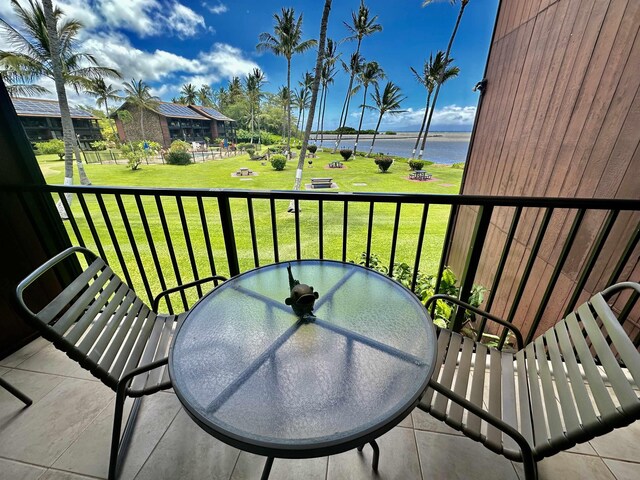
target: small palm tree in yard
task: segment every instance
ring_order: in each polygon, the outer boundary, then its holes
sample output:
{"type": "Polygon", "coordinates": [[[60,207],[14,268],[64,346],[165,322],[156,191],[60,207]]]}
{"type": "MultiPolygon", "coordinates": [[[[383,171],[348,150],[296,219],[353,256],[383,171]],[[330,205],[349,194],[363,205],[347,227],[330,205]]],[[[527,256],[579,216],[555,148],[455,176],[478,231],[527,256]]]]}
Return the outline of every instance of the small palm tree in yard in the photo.
{"type": "Polygon", "coordinates": [[[327,42],[320,80],[322,89],[320,94],[319,113],[315,139],[316,143],[318,139],[318,131],[320,131],[320,143],[322,144],[323,140],[324,122],[324,118],[326,107],[326,102],[329,85],[333,84],[336,73],[336,68],[335,64],[339,57],[336,53],[337,47],[337,43],[328,37],[327,42]]]}
{"type": "MultiPolygon", "coordinates": [[[[427,97],[425,111],[420,130],[413,149],[411,158],[415,158],[415,154],[425,128],[425,126],[430,108],[430,102],[433,91],[439,81],[443,83],[452,78],[457,77],[460,71],[458,67],[449,65],[454,61],[450,58],[448,62],[444,62],[444,51],[438,51],[435,56],[431,55],[428,61],[425,61],[422,73],[418,73],[413,67],[410,67],[416,78],[427,90],[427,97]]],[[[425,134],[423,138],[419,156],[421,159],[426,143],[427,135],[425,134]]]]}
{"type": "MultiPolygon", "coordinates": [[[[315,39],[302,40],[302,24],[303,18],[302,14],[295,18],[295,12],[293,8],[283,8],[281,14],[274,14],[275,23],[274,30],[274,34],[267,32],[261,33],[259,36],[258,50],[270,51],[276,55],[285,57],[287,61],[287,92],[291,92],[291,59],[294,54],[303,53],[318,44],[315,39]]],[[[291,136],[291,106],[290,97],[287,95],[287,154],[290,154],[291,136]]]]}
{"type": "Polygon", "coordinates": [[[160,100],[158,97],[151,95],[149,86],[141,80],[132,79],[130,82],[124,84],[124,90],[127,95],[125,99],[127,102],[137,107],[140,113],[140,125],[142,136],[142,141],[146,140],[146,135],[144,127],[144,114],[145,110],[150,109],[152,110],[158,107],[160,100]]]}
{"type": "Polygon", "coordinates": [[[370,85],[376,86],[379,80],[383,79],[385,75],[383,70],[377,62],[373,61],[365,64],[358,75],[358,80],[364,91],[363,97],[363,101],[360,119],[353,150],[354,155],[356,154],[360,132],[362,125],[366,104],[366,96],[370,85]]]}
{"type": "Polygon", "coordinates": [[[387,82],[384,89],[381,94],[378,85],[375,85],[375,91],[371,94],[371,98],[376,106],[367,106],[368,109],[376,111],[380,114],[379,115],[371,145],[368,155],[371,155],[373,150],[376,138],[381,121],[383,117],[386,113],[393,115],[404,112],[405,111],[400,109],[400,104],[406,97],[401,95],[401,89],[392,82],[387,82]]]}
{"type": "Polygon", "coordinates": [[[265,75],[260,69],[256,68],[251,72],[249,73],[245,79],[245,88],[249,104],[249,123],[251,134],[251,143],[253,143],[254,131],[257,126],[258,134],[258,139],[260,139],[260,128],[258,120],[259,118],[260,102],[264,95],[262,88],[265,82],[265,75]]]}
{"type": "Polygon", "coordinates": [[[114,88],[111,84],[107,84],[103,78],[99,77],[90,81],[84,90],[90,95],[96,97],[96,103],[98,107],[105,106],[106,117],[115,138],[118,138],[114,127],[110,117],[109,101],[117,101],[123,98],[119,95],[120,90],[114,88]]]}

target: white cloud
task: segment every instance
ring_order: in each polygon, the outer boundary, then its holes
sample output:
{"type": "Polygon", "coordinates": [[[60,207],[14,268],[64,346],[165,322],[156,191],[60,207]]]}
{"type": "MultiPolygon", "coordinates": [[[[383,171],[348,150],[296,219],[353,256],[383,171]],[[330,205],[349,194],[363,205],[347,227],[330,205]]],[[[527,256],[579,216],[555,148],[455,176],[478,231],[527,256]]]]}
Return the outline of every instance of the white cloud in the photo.
{"type": "Polygon", "coordinates": [[[187,7],[175,1],[172,6],[172,10],[167,19],[166,24],[171,26],[176,31],[179,36],[186,37],[194,36],[201,28],[207,28],[203,17],[187,7]]]}
{"type": "Polygon", "coordinates": [[[221,43],[215,43],[210,52],[199,55],[199,60],[207,65],[221,77],[229,79],[235,76],[242,76],[259,67],[255,62],[244,57],[242,50],[227,44],[221,43]]]}
{"type": "MultiPolygon", "coordinates": [[[[455,105],[449,105],[440,109],[436,109],[433,114],[432,123],[433,126],[441,125],[452,126],[472,126],[474,121],[476,110],[476,106],[466,106],[462,107],[455,105]]],[[[409,108],[405,112],[395,115],[386,115],[383,119],[383,124],[398,126],[405,126],[420,125],[424,115],[425,109],[423,108],[416,110],[409,108]]]]}
{"type": "Polygon", "coordinates": [[[228,7],[224,4],[223,3],[219,3],[216,5],[211,6],[206,2],[202,2],[202,6],[208,9],[211,13],[216,14],[220,14],[224,13],[228,11],[228,7]]]}

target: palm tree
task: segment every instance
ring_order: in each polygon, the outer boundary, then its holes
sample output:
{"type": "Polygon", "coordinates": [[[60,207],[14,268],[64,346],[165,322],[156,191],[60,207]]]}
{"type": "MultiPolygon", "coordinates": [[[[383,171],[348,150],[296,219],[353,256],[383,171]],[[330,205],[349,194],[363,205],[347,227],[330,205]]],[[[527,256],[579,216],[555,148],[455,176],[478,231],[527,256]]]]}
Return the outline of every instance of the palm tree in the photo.
{"type": "Polygon", "coordinates": [[[215,104],[218,110],[222,111],[226,108],[228,101],[228,91],[222,85],[215,93],[214,91],[213,97],[215,104]]]}
{"type": "Polygon", "coordinates": [[[401,89],[392,82],[387,82],[381,95],[378,85],[376,83],[374,92],[370,95],[376,107],[368,106],[365,108],[379,112],[379,115],[374,134],[368,155],[371,156],[380,124],[384,114],[388,113],[392,115],[398,114],[404,112],[404,110],[400,110],[400,103],[407,97],[403,97],[401,93],[401,89]]]}
{"type": "Polygon", "coordinates": [[[282,105],[283,112],[282,121],[282,137],[284,138],[286,135],[286,131],[287,121],[286,121],[288,109],[291,102],[291,96],[289,88],[286,86],[281,86],[278,90],[276,95],[280,104],[282,105]]]}
{"type": "Polygon", "coordinates": [[[383,70],[377,62],[373,61],[365,64],[358,75],[358,80],[364,91],[361,115],[354,145],[353,155],[355,156],[357,149],[360,132],[362,125],[366,104],[366,97],[369,85],[377,86],[379,80],[386,78],[383,70]]]}
{"type": "Polygon", "coordinates": [[[304,115],[305,109],[310,106],[310,90],[302,86],[298,90],[294,90],[292,100],[294,104],[298,110],[298,119],[296,125],[296,130],[300,132],[300,125],[304,126],[304,115]]]}
{"type": "Polygon", "coordinates": [[[198,96],[198,92],[195,86],[189,83],[182,86],[180,93],[181,93],[181,98],[184,104],[189,105],[194,105],[198,96]]]}
{"type": "MultiPolygon", "coordinates": [[[[284,56],[287,61],[287,92],[291,92],[291,84],[290,80],[291,72],[291,59],[294,54],[303,53],[317,44],[316,40],[313,39],[302,41],[302,23],[303,17],[301,13],[295,20],[295,13],[293,8],[282,8],[282,15],[274,14],[275,23],[274,32],[275,36],[268,32],[261,33],[259,36],[258,50],[266,51],[270,51],[277,56],[284,56]]],[[[291,132],[291,104],[289,96],[287,96],[287,154],[290,154],[291,132]]]]}
{"type": "MultiPolygon", "coordinates": [[[[420,74],[412,67],[410,67],[416,78],[427,90],[427,97],[425,111],[422,121],[421,127],[413,149],[411,158],[415,158],[415,154],[423,133],[425,126],[429,110],[431,96],[438,80],[441,78],[443,83],[459,74],[459,68],[454,66],[448,66],[454,61],[451,58],[447,64],[444,63],[444,51],[438,51],[435,56],[431,54],[429,60],[424,63],[422,74],[420,74]],[[442,72],[444,69],[444,75],[442,72]]],[[[422,156],[426,141],[427,135],[424,135],[420,152],[420,157],[422,156]]]]}
{"type": "Polygon", "coordinates": [[[54,9],[50,0],[43,0],[42,5],[35,0],[28,0],[28,7],[24,7],[16,0],[11,0],[12,7],[23,28],[24,34],[4,20],[0,18],[0,29],[10,49],[0,51],[0,68],[7,76],[13,85],[18,85],[18,89],[37,91],[42,88],[32,82],[43,76],[54,80],[61,112],[61,120],[65,145],[65,182],[72,182],[73,168],[73,153],[75,149],[76,163],[82,184],[90,184],[82,164],[66,95],[65,85],[72,85],[77,92],[87,83],[88,79],[100,77],[120,77],[119,73],[113,69],[100,66],[94,56],[88,53],[75,51],[76,39],[83,26],[81,22],[74,19],[64,19],[62,10],[58,7],[54,9]]]}
{"type": "Polygon", "coordinates": [[[265,75],[259,68],[255,68],[252,72],[249,73],[245,79],[245,89],[249,101],[250,115],[249,123],[251,132],[251,143],[253,143],[254,127],[258,126],[258,137],[260,140],[260,135],[258,119],[259,117],[260,102],[263,96],[261,89],[265,81],[265,75]]]}
{"type": "MultiPolygon", "coordinates": [[[[332,0],[325,0],[321,22],[318,51],[316,61],[313,77],[314,79],[311,92],[311,102],[308,116],[299,156],[294,185],[294,190],[300,190],[305,157],[309,139],[311,133],[317,100],[320,81],[321,71],[325,56],[325,44],[328,21],[332,0]]],[[[294,202],[290,201],[289,211],[294,211],[294,202]]]]}
{"type": "Polygon", "coordinates": [[[94,79],[85,87],[85,91],[90,95],[96,97],[96,103],[98,107],[102,107],[104,105],[106,113],[106,117],[115,138],[118,138],[114,127],[110,117],[110,112],[108,104],[109,100],[117,101],[123,98],[119,95],[120,90],[116,89],[110,84],[106,84],[103,78],[99,77],[99,78],[94,79]]]}
{"type": "Polygon", "coordinates": [[[200,89],[197,92],[197,101],[199,105],[207,107],[212,107],[213,105],[212,99],[213,93],[211,87],[208,85],[201,85],[200,89]]]}
{"type": "MultiPolygon", "coordinates": [[[[352,10],[352,24],[343,22],[350,34],[346,40],[357,40],[357,44],[355,52],[351,59],[358,58],[363,37],[382,31],[382,26],[376,23],[378,16],[376,15],[370,19],[369,16],[370,15],[369,8],[364,5],[364,0],[361,0],[359,8],[357,13],[352,10]]],[[[350,99],[352,95],[353,81],[357,71],[351,69],[349,83],[340,118],[339,127],[345,127],[348,116],[350,99]]],[[[334,149],[335,154],[342,136],[341,130],[336,138],[336,143],[334,149]]]]}
{"type": "Polygon", "coordinates": [[[142,136],[142,141],[146,140],[146,134],[144,128],[144,116],[145,110],[150,109],[152,110],[158,107],[160,100],[158,97],[151,95],[149,86],[141,80],[132,79],[129,83],[124,83],[124,90],[127,95],[125,99],[127,102],[137,107],[140,115],[140,125],[142,136]]]}
{"type": "MultiPolygon", "coordinates": [[[[445,53],[444,60],[445,65],[448,65],[449,61],[449,55],[462,17],[469,0],[460,0],[460,8],[453,31],[451,36],[445,53]]],[[[442,76],[446,72],[442,69],[441,76],[437,81],[435,91],[433,95],[433,100],[427,121],[424,134],[426,138],[430,129],[432,117],[435,110],[436,104],[441,86],[443,82],[442,76]]],[[[423,7],[431,4],[434,0],[424,0],[422,4],[423,7]]],[[[449,0],[452,5],[456,4],[456,0],[449,0]]],[[[422,158],[422,150],[421,152],[418,158],[422,158]]]]}
{"type": "Polygon", "coordinates": [[[317,122],[315,141],[317,144],[318,138],[318,129],[320,132],[320,143],[322,144],[323,140],[324,122],[324,118],[326,107],[326,101],[329,85],[334,83],[334,79],[336,74],[336,68],[335,64],[340,55],[336,55],[337,51],[337,42],[327,37],[327,42],[325,50],[325,58],[323,63],[320,81],[322,89],[320,95],[320,107],[317,122]]]}

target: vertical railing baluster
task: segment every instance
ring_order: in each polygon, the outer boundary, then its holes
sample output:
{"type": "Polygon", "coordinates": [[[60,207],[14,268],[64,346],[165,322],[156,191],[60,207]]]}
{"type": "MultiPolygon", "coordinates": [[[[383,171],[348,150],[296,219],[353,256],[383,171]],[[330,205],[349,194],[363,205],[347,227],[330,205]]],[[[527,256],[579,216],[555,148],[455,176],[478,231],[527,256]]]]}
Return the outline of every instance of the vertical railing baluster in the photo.
{"type": "Polygon", "coordinates": [[[301,260],[301,252],[300,229],[300,208],[299,199],[295,198],[294,201],[294,212],[295,234],[296,252],[296,256],[297,260],[301,260]]]}
{"type": "Polygon", "coordinates": [[[202,229],[204,239],[209,263],[210,267],[211,275],[216,275],[216,270],[213,252],[210,239],[208,225],[206,217],[204,208],[203,199],[201,196],[197,196],[197,201],[200,218],[202,229]]]}
{"type": "Polygon", "coordinates": [[[272,230],[273,247],[274,255],[274,260],[276,263],[279,262],[278,236],[277,228],[276,215],[275,200],[272,196],[269,200],[270,200],[270,210],[272,230]]]}
{"type": "Polygon", "coordinates": [[[96,194],[96,199],[105,222],[106,227],[114,249],[122,270],[124,274],[126,283],[134,289],[134,286],[126,263],[120,247],[119,242],[112,225],[109,213],[104,202],[102,194],[96,194]]]}
{"type": "Polygon", "coordinates": [[[586,209],[579,209],[575,217],[562,249],[544,293],[535,315],[531,326],[525,340],[525,345],[531,342],[540,323],[544,312],[546,308],[566,260],[570,252],[585,214],[586,209]]]}
{"type": "MultiPolygon", "coordinates": [[[[491,205],[480,205],[471,240],[471,244],[467,256],[461,277],[461,284],[458,299],[467,303],[473,288],[473,284],[479,264],[491,219],[494,207],[491,205]]],[[[454,331],[458,331],[462,328],[465,316],[465,311],[459,307],[456,312],[452,328],[454,331]]]]}
{"type": "Polygon", "coordinates": [[[388,275],[393,278],[393,270],[397,245],[397,238],[398,234],[401,209],[402,204],[399,202],[397,202],[394,222],[394,227],[392,237],[392,241],[390,254],[390,258],[388,270],[388,275]]]}
{"type": "Polygon", "coordinates": [[[59,193],[59,197],[67,214],[67,216],[70,222],[75,235],[78,242],[81,247],[86,247],[85,243],[75,217],[72,212],[71,208],[64,193],[59,193]]]}
{"type": "Polygon", "coordinates": [[[343,230],[342,261],[346,263],[347,244],[348,222],[348,203],[345,199],[344,203],[343,216],[343,230]]]}
{"type": "Polygon", "coordinates": [[[619,210],[611,210],[607,216],[600,230],[598,235],[593,244],[586,261],[581,271],[571,297],[567,304],[563,318],[572,312],[591,272],[615,222],[619,214],[619,210]]]}
{"type": "Polygon", "coordinates": [[[423,211],[421,219],[420,228],[417,242],[415,259],[410,289],[415,293],[415,289],[419,268],[421,257],[422,248],[424,240],[424,236],[427,222],[429,208],[429,204],[425,203],[423,206],[423,211]]]}
{"type": "MultiPolygon", "coordinates": [[[[157,251],[155,247],[155,242],[152,235],[147,218],[143,203],[139,194],[134,196],[145,234],[147,241],[158,277],[160,283],[161,291],[167,290],[167,285],[165,280],[157,251]]],[[[166,297],[167,305],[170,314],[173,314],[173,308],[169,297],[166,297]]],[[[149,301],[150,304],[154,301],[151,295],[149,301]]]]}
{"type": "Polygon", "coordinates": [[[219,211],[225,246],[230,275],[232,278],[240,273],[233,222],[230,206],[229,197],[221,195],[218,197],[219,211]]]}
{"type": "Polygon", "coordinates": [[[152,302],[153,297],[146,273],[146,270],[140,256],[136,241],[122,199],[121,194],[116,193],[115,198],[125,229],[125,231],[129,240],[134,257],[146,292],[150,302],[152,302]]]}
{"type": "MultiPolygon", "coordinates": [[[[161,224],[168,250],[169,256],[174,272],[176,281],[176,285],[180,285],[183,283],[174,249],[166,216],[160,195],[156,194],[154,196],[161,224]]],[[[189,310],[188,302],[184,290],[180,290],[180,295],[183,305],[184,310],[189,310]]]]}
{"type": "MultiPolygon", "coordinates": [[[[199,280],[199,274],[191,240],[189,228],[184,209],[182,198],[181,196],[176,196],[176,202],[182,227],[188,254],[192,270],[194,280],[199,280]]],[[[201,285],[196,285],[196,287],[198,298],[201,298],[203,294],[201,285]]]]}
{"type": "MultiPolygon", "coordinates": [[[[441,280],[449,255],[449,250],[457,216],[460,205],[451,205],[450,209],[448,222],[441,252],[440,261],[437,274],[436,275],[436,280],[434,290],[434,294],[438,294],[440,290],[441,280]]],[[[433,317],[435,313],[436,303],[433,303],[430,314],[433,317]]]]}
{"type": "Polygon", "coordinates": [[[324,237],[323,214],[323,201],[319,199],[318,204],[318,224],[319,246],[319,258],[322,259],[324,258],[324,237]]]}
{"type": "MultiPolygon", "coordinates": [[[[528,259],[508,314],[506,320],[510,323],[512,323],[523,294],[543,239],[549,224],[554,208],[552,207],[545,208],[546,209],[535,239],[531,252],[528,259]]],[[[508,333],[508,329],[504,328],[501,334],[498,346],[498,349],[502,349],[508,333]]]]}
{"type": "Polygon", "coordinates": [[[78,200],[80,204],[94,241],[98,250],[99,254],[101,258],[108,262],[106,254],[101,242],[90,212],[89,210],[83,193],[79,192],[77,194],[78,200]]]}
{"type": "Polygon", "coordinates": [[[255,224],[252,199],[249,197],[247,197],[247,203],[250,231],[252,246],[254,261],[254,265],[256,268],[259,267],[259,258],[257,240],[255,224]]]}
{"type": "Polygon", "coordinates": [[[366,266],[368,269],[370,262],[371,246],[372,230],[373,226],[374,208],[374,202],[370,202],[369,214],[368,221],[367,240],[366,245],[366,266]]]}
{"type": "MultiPolygon", "coordinates": [[[[516,207],[503,249],[501,255],[487,300],[485,305],[483,308],[485,311],[490,312],[492,307],[496,292],[499,286],[509,253],[512,244],[515,237],[516,230],[522,213],[522,207],[516,207]]],[[[477,336],[478,341],[481,340],[486,324],[486,318],[482,318],[478,329],[477,336]]]]}

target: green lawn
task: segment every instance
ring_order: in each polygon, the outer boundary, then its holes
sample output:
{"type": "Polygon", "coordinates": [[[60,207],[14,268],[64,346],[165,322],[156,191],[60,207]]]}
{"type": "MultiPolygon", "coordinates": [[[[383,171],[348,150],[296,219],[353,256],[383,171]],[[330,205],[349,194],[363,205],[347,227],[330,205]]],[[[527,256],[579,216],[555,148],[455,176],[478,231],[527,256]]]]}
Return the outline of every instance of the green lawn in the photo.
{"type": "MultiPolygon", "coordinates": [[[[223,188],[267,190],[291,190],[294,181],[296,161],[289,161],[284,171],[276,171],[258,161],[251,161],[246,154],[231,158],[182,166],[160,165],[143,165],[139,171],[128,170],[124,164],[85,164],[88,176],[95,185],[158,187],[223,188]],[[258,175],[244,178],[230,176],[241,167],[251,168],[258,175]]],[[[398,192],[452,194],[458,193],[462,171],[448,166],[430,166],[425,169],[433,174],[434,180],[426,182],[408,181],[409,169],[404,161],[396,161],[387,174],[379,173],[372,159],[358,157],[345,163],[346,169],[325,169],[329,162],[340,159],[339,155],[319,153],[311,168],[305,164],[303,183],[309,183],[311,177],[332,177],[339,188],[330,192],[398,192]]],[[[194,277],[177,202],[173,198],[163,197],[162,206],[170,237],[165,236],[157,204],[153,198],[144,198],[143,204],[148,220],[153,245],[156,249],[167,286],[173,286],[177,281],[168,248],[169,241],[177,253],[181,281],[186,282],[194,277]]],[[[123,220],[113,196],[104,196],[104,208],[108,211],[112,226],[111,234],[95,196],[86,196],[87,210],[102,241],[107,259],[111,264],[118,265],[112,234],[125,255],[129,276],[135,288],[144,291],[123,220]]],[[[422,271],[433,273],[437,270],[450,207],[434,205],[430,207],[420,267],[422,271]]],[[[396,260],[414,264],[422,210],[419,205],[404,205],[401,211],[396,260]]],[[[194,262],[199,276],[206,275],[210,270],[198,204],[195,199],[185,198],[183,202],[184,212],[194,253],[194,262]]],[[[123,203],[153,292],[157,293],[161,286],[156,274],[143,224],[133,198],[123,197],[123,203]]],[[[395,214],[395,205],[379,204],[375,206],[371,248],[384,262],[388,262],[395,214]]],[[[324,254],[326,258],[341,259],[343,202],[324,202],[324,254]]],[[[246,199],[238,199],[231,202],[240,266],[242,270],[254,267],[246,199]]],[[[366,250],[369,204],[350,204],[349,211],[347,259],[356,259],[366,250]]],[[[274,258],[269,201],[253,200],[260,264],[273,262],[274,258]]],[[[301,202],[301,226],[302,258],[318,257],[318,223],[317,204],[301,202]]],[[[216,199],[204,199],[203,206],[216,265],[220,273],[228,273],[216,199]]],[[[278,249],[280,260],[295,258],[295,236],[294,215],[286,213],[287,201],[278,201],[276,211],[278,230],[278,249]]],[[[47,183],[60,185],[63,181],[64,163],[51,156],[40,156],[39,162],[47,183]]],[[[80,202],[75,199],[71,205],[83,238],[89,248],[96,248],[80,202]]],[[[68,221],[66,225],[73,243],[78,241],[68,221]]]]}

